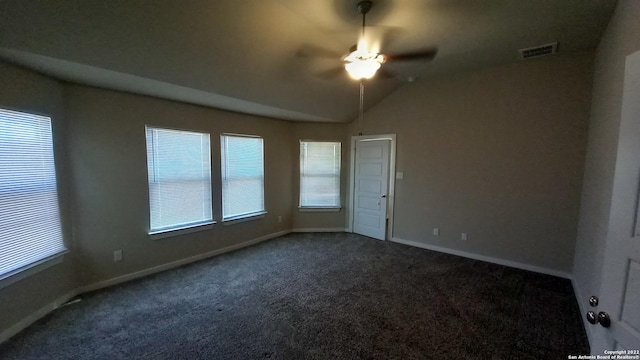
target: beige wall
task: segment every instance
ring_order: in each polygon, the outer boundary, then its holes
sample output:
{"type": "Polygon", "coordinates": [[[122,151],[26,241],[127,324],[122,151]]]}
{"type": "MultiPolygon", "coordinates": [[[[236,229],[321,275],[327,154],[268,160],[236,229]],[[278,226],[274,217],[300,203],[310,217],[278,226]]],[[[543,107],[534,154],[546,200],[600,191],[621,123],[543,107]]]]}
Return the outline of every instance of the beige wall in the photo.
{"type": "MultiPolygon", "coordinates": [[[[298,139],[337,140],[346,144],[347,124],[292,123],[284,121],[239,114],[119,92],[63,83],[11,65],[0,63],[0,81],[13,85],[0,88],[0,107],[52,115],[66,241],[71,253],[65,257],[63,262],[0,290],[0,333],[47,305],[79,288],[241,243],[294,228],[344,228],[344,212],[330,213],[299,213],[297,209],[299,187],[298,170],[298,139]],[[148,235],[148,196],[145,135],[145,124],[207,132],[212,135],[212,163],[215,229],[152,241],[148,235]],[[221,223],[221,208],[219,135],[226,132],[259,135],[265,139],[265,195],[267,215],[263,218],[227,225],[221,223]],[[114,250],[123,250],[123,262],[113,263],[114,250]]],[[[344,200],[347,171],[342,172],[342,195],[344,200]]],[[[347,169],[346,160],[343,156],[343,168],[347,169]]]]}
{"type": "MultiPolygon", "coordinates": [[[[632,0],[622,0],[596,56],[593,104],[591,100],[592,56],[588,53],[539,59],[408,84],[366,113],[363,134],[397,133],[397,171],[404,171],[404,179],[396,181],[395,237],[570,273],[575,256],[574,277],[586,296],[597,287],[601,253],[606,232],[619,123],[624,56],[640,47],[640,26],[633,20],[640,4],[632,0]],[[587,123],[592,106],[586,163],[584,157],[587,123]],[[577,244],[575,244],[581,188],[583,192],[577,244]],[[440,227],[440,237],[431,236],[433,227],[440,227]],[[469,234],[468,241],[460,241],[461,231],[469,234]]],[[[349,136],[358,133],[357,124],[293,123],[226,112],[168,101],[82,86],[63,84],[29,71],[0,63],[0,81],[11,86],[0,87],[0,107],[52,114],[66,235],[72,253],[60,264],[0,290],[0,332],[73,289],[288,229],[345,228],[345,209],[336,213],[302,213],[297,210],[299,187],[298,140],[303,139],[343,141],[342,198],[345,205],[348,176],[349,136]],[[221,211],[219,177],[219,133],[226,132],[256,134],[265,138],[266,211],[265,218],[227,226],[216,224],[212,230],[159,240],[148,239],[148,200],[144,124],[211,132],[214,181],[214,218],[220,220],[221,211]],[[113,250],[123,249],[124,261],[113,263],[113,250]],[[75,240],[70,241],[71,224],[75,240]]]]}
{"type": "Polygon", "coordinates": [[[295,158],[290,149],[291,127],[289,122],[238,114],[151,98],[81,86],[67,86],[66,109],[69,121],[69,146],[75,195],[76,229],[81,281],[82,286],[240,243],[291,228],[292,218],[292,164],[295,158]],[[214,211],[215,229],[152,241],[147,234],[149,221],[145,134],[145,124],[211,133],[214,211]],[[220,134],[224,132],[257,135],[264,138],[265,164],[265,197],[267,214],[264,218],[228,225],[221,224],[220,155],[220,134]],[[113,263],[113,251],[123,249],[124,261],[113,263]],[[277,216],[282,216],[283,220],[280,224],[277,216]]]}
{"type": "Polygon", "coordinates": [[[582,197],[573,272],[580,303],[586,309],[589,295],[598,295],[600,284],[600,277],[607,234],[609,229],[614,173],[618,148],[623,148],[627,143],[638,141],[633,132],[621,132],[620,124],[625,63],[626,56],[640,50],[640,0],[618,0],[615,11],[605,32],[596,53],[593,92],[582,197]]]}
{"type": "Polygon", "coordinates": [[[348,165],[349,155],[348,124],[304,123],[293,123],[292,140],[293,164],[293,229],[299,230],[310,229],[345,229],[345,206],[347,202],[346,185],[348,180],[349,170],[348,165]],[[299,155],[299,140],[334,141],[340,141],[342,145],[341,170],[341,197],[342,209],[338,212],[300,212],[298,208],[299,202],[299,187],[300,179],[299,174],[300,168],[299,155]]]}
{"type": "MultiPolygon", "coordinates": [[[[62,104],[63,100],[63,87],[57,82],[29,71],[0,62],[0,98],[0,108],[6,108],[19,111],[31,112],[51,116],[54,139],[55,160],[58,173],[58,185],[66,247],[73,250],[70,234],[71,225],[69,180],[66,176],[68,168],[66,145],[65,122],[62,104]]],[[[65,255],[61,263],[6,287],[0,289],[0,333],[33,313],[67,294],[75,288],[75,276],[72,250],[70,255],[65,255]]]]}
{"type": "MultiPolygon", "coordinates": [[[[66,235],[72,252],[61,264],[0,290],[0,310],[3,316],[0,332],[75,288],[154,267],[288,229],[345,228],[345,209],[335,213],[302,213],[297,210],[299,187],[298,140],[303,139],[342,141],[343,149],[341,196],[345,205],[348,176],[349,135],[356,135],[356,124],[293,123],[232,113],[163,100],[59,82],[12,66],[0,63],[0,80],[13,86],[0,89],[0,106],[53,115],[66,235]],[[219,174],[219,134],[225,132],[255,134],[265,138],[266,218],[226,226],[217,223],[212,230],[159,240],[148,238],[148,198],[144,124],[210,132],[212,136],[214,184],[214,219],[221,220],[219,174]],[[113,251],[123,249],[124,261],[113,263],[113,251]],[[70,229],[72,219],[74,239],[71,244],[70,229]]],[[[409,84],[366,113],[364,134],[398,133],[397,171],[404,171],[404,179],[396,182],[395,237],[528,264],[564,272],[571,270],[590,91],[590,55],[559,56],[409,84]],[[441,229],[441,237],[430,236],[433,226],[441,229]],[[458,239],[462,231],[470,234],[466,243],[458,239]]]]}
{"type": "MultiPolygon", "coordinates": [[[[404,172],[404,179],[396,181],[394,237],[530,265],[569,274],[572,266],[591,91],[592,54],[586,53],[570,56],[555,56],[408,84],[365,113],[364,134],[397,133],[397,171],[404,172]],[[440,228],[440,237],[434,237],[431,230],[440,228]],[[460,240],[462,231],[468,233],[468,241],[460,240]]],[[[351,135],[357,134],[357,121],[351,127],[351,135]]]]}

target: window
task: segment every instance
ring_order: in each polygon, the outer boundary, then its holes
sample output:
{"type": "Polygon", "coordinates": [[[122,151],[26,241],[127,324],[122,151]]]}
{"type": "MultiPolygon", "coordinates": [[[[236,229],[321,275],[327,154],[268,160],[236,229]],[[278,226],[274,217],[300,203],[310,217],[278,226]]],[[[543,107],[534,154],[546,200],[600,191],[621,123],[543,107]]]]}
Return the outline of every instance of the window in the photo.
{"type": "Polygon", "coordinates": [[[339,208],[341,204],[340,199],[340,174],[341,152],[341,142],[336,142],[300,141],[300,208],[339,208]]]}
{"type": "Polygon", "coordinates": [[[34,266],[66,251],[63,241],[56,181],[51,121],[48,117],[0,109],[0,279],[6,278],[34,266]]]}
{"type": "Polygon", "coordinates": [[[181,229],[193,228],[213,223],[212,208],[210,141],[209,134],[204,133],[147,127],[146,126],[148,176],[150,204],[150,234],[164,233],[181,229]]]}
{"type": "Polygon", "coordinates": [[[264,172],[263,139],[259,137],[254,137],[239,135],[221,135],[222,176],[223,220],[231,220],[264,214],[265,210],[264,199],[264,172]]]}

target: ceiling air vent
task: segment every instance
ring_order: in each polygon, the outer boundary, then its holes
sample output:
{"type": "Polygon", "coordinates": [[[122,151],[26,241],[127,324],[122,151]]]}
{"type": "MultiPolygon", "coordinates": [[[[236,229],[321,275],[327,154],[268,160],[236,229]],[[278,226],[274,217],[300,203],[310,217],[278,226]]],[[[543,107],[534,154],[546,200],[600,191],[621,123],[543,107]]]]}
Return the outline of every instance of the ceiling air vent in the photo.
{"type": "Polygon", "coordinates": [[[539,46],[522,49],[519,50],[520,59],[527,59],[539,57],[547,55],[554,54],[557,52],[557,47],[558,43],[557,42],[553,43],[539,46]]]}

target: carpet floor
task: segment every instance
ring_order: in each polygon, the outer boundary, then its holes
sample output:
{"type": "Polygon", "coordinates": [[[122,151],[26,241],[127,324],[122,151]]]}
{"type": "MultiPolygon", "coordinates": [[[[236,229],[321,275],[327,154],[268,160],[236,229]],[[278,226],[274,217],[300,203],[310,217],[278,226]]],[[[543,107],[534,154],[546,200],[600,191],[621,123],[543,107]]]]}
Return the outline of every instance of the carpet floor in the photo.
{"type": "Polygon", "coordinates": [[[56,310],[0,346],[0,359],[370,359],[566,359],[567,355],[589,354],[588,344],[571,284],[568,280],[344,233],[287,235],[258,245],[105,289],[82,295],[82,301],[56,310]]]}

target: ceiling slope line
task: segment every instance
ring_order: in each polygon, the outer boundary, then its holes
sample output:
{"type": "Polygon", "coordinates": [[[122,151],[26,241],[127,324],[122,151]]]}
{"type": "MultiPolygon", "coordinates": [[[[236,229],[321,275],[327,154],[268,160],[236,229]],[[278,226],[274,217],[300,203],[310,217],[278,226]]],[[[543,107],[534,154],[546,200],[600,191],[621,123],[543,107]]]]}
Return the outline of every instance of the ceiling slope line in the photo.
{"type": "Polygon", "coordinates": [[[154,97],[244,114],[293,121],[326,122],[340,122],[328,118],[275,107],[174,84],[120,72],[37,54],[5,48],[0,48],[0,59],[4,61],[28,68],[60,80],[72,83],[154,97]]]}

